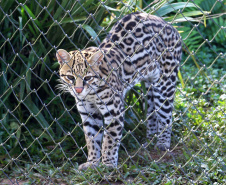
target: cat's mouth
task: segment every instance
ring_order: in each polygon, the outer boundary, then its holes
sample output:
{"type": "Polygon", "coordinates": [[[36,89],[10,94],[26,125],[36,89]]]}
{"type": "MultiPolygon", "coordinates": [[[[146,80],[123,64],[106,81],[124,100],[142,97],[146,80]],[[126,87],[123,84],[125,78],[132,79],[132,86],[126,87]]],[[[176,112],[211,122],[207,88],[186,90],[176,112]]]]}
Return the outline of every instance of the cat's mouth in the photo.
{"type": "Polygon", "coordinates": [[[91,92],[90,88],[82,87],[84,88],[73,87],[73,95],[80,98],[85,98],[88,94],[89,96],[90,90],[91,92]]]}
{"type": "Polygon", "coordinates": [[[72,89],[70,90],[72,90],[71,94],[76,97],[78,96],[82,96],[84,93],[85,89],[84,88],[82,89],[83,88],[72,87],[72,89]]]}

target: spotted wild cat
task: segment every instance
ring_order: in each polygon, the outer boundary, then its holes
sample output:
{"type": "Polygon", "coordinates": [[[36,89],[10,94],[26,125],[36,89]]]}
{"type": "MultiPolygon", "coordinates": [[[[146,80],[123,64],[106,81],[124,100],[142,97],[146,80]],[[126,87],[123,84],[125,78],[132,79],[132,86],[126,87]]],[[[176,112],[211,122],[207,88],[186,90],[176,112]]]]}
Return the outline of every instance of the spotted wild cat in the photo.
{"type": "Polygon", "coordinates": [[[157,146],[161,151],[170,148],[172,120],[172,110],[179,63],[181,59],[181,38],[176,29],[158,17],[144,13],[137,12],[127,15],[117,22],[110,31],[99,47],[90,47],[81,51],[74,51],[68,52],[60,48],[56,54],[60,67],[60,73],[61,81],[60,88],[69,92],[75,97],[77,103],[77,107],[82,119],[88,151],[88,157],[87,162],[79,166],[80,170],[85,169],[93,165],[98,165],[101,159],[103,164],[112,167],[117,166],[118,156],[118,152],[124,124],[124,100],[126,92],[136,84],[144,80],[147,90],[148,105],[147,124],[147,139],[151,139],[153,134],[157,134],[157,146]]]}

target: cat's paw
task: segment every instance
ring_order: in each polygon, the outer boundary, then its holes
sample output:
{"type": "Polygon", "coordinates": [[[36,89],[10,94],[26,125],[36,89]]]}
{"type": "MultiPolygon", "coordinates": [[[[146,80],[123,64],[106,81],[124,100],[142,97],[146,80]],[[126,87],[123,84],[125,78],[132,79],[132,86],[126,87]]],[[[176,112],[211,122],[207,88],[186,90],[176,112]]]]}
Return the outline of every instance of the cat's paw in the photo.
{"type": "Polygon", "coordinates": [[[156,142],[158,143],[155,145],[155,150],[160,149],[158,150],[165,151],[170,148],[170,144],[164,143],[160,143],[156,142]]]}
{"type": "Polygon", "coordinates": [[[117,160],[115,159],[116,160],[111,160],[103,161],[103,159],[101,165],[106,168],[111,169],[117,168],[117,160]]]}
{"type": "Polygon", "coordinates": [[[91,162],[87,162],[85,163],[84,163],[80,165],[79,166],[78,170],[83,171],[81,170],[86,170],[88,168],[92,168],[93,169],[97,166],[99,165],[96,163],[91,162]]]}
{"type": "Polygon", "coordinates": [[[108,164],[104,163],[101,163],[101,167],[104,168],[108,168],[106,169],[111,170],[117,167],[117,166],[112,164],[106,163],[108,164]]]}

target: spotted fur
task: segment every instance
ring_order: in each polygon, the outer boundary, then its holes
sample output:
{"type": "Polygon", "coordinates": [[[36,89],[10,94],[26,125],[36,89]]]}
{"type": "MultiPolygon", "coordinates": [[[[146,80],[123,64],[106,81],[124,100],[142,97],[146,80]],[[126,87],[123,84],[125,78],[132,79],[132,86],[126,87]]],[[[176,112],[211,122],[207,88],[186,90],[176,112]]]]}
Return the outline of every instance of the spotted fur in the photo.
{"type": "Polygon", "coordinates": [[[85,169],[90,166],[98,165],[100,158],[105,165],[113,167],[117,167],[118,154],[124,123],[123,112],[124,114],[124,98],[127,91],[139,82],[144,81],[146,86],[148,103],[147,132],[147,138],[151,139],[153,134],[157,134],[158,140],[156,146],[163,151],[170,147],[172,120],[172,110],[179,63],[181,59],[181,38],[177,31],[170,25],[165,22],[160,18],[146,13],[132,13],[124,17],[113,26],[106,39],[104,39],[99,48],[94,47],[90,47],[81,51],[76,51],[68,52],[62,49],[57,51],[57,57],[60,64],[60,75],[62,82],[60,88],[65,90],[75,97],[77,104],[77,108],[82,118],[88,152],[88,157],[87,162],[79,166],[80,170],[85,169]]]}

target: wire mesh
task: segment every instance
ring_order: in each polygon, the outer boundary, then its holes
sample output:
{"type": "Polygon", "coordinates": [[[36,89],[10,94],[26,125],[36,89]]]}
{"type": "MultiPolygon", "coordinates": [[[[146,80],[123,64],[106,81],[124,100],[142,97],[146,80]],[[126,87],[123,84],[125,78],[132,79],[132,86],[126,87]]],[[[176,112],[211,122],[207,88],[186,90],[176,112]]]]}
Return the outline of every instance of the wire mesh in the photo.
{"type": "MultiPolygon", "coordinates": [[[[0,184],[21,184],[26,183],[41,184],[221,184],[225,183],[225,112],[226,108],[225,81],[225,17],[225,3],[219,0],[207,1],[193,1],[149,0],[145,1],[137,0],[124,1],[98,0],[81,0],[69,1],[53,0],[49,1],[37,0],[11,0],[0,2],[0,18],[1,22],[0,43],[0,57],[1,63],[0,82],[1,86],[0,91],[0,184]],[[86,48],[92,46],[100,47],[101,42],[105,39],[113,25],[126,15],[136,11],[145,12],[162,17],[165,21],[174,26],[181,35],[183,55],[180,65],[173,109],[173,119],[171,147],[165,151],[153,149],[157,138],[156,134],[151,141],[147,141],[145,136],[147,120],[151,115],[147,115],[147,96],[143,82],[131,87],[131,89],[122,100],[125,106],[124,113],[124,125],[119,152],[118,166],[114,168],[109,168],[101,164],[85,170],[79,170],[78,166],[87,161],[87,146],[82,121],[77,109],[78,103],[70,94],[62,92],[56,89],[59,77],[59,65],[56,59],[57,50],[62,48],[68,51],[75,50],[81,51],[86,48]]],[[[106,131],[105,127],[100,128],[106,131]]]]}

